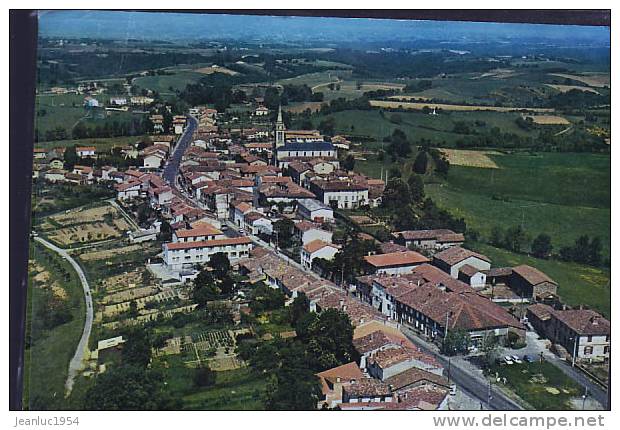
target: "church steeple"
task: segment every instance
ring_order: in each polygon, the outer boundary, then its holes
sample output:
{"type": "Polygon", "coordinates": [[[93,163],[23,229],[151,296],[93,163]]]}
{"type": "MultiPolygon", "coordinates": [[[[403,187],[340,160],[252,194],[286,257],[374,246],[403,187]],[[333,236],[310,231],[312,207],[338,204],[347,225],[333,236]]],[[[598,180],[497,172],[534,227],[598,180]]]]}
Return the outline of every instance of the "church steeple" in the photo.
{"type": "Polygon", "coordinates": [[[282,146],[284,146],[285,142],[285,131],[286,129],[282,117],[282,110],[280,104],[278,112],[278,115],[275,127],[275,147],[276,149],[282,146]]]}

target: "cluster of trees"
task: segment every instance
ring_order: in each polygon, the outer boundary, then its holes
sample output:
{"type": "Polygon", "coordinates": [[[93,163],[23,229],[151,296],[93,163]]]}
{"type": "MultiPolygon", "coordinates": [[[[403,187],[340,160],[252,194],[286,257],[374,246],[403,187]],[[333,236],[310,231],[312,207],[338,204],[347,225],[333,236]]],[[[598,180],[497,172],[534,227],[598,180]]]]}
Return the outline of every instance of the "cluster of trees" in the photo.
{"type": "Polygon", "coordinates": [[[323,103],[319,112],[322,115],[328,115],[333,113],[338,112],[349,110],[370,110],[371,108],[368,97],[363,96],[358,98],[349,100],[342,98],[333,99],[328,103],[323,103]]]}
{"type": "Polygon", "coordinates": [[[576,89],[572,89],[569,91],[553,95],[547,100],[546,105],[549,107],[559,109],[580,109],[584,108],[610,104],[610,96],[598,94],[588,91],[583,91],[576,89]]]}
{"type": "Polygon", "coordinates": [[[419,92],[432,88],[432,81],[430,80],[418,80],[420,81],[413,82],[406,85],[403,91],[407,93],[412,93],[419,92]]]}
{"type": "Polygon", "coordinates": [[[398,158],[405,158],[411,154],[411,145],[406,135],[403,131],[399,129],[395,129],[391,135],[383,139],[389,143],[386,149],[387,154],[391,156],[393,162],[398,158]]]}
{"type": "MultiPolygon", "coordinates": [[[[521,226],[517,225],[504,230],[499,225],[492,228],[488,241],[491,245],[519,253],[528,251],[537,258],[546,259],[553,256],[553,246],[551,237],[545,233],[540,233],[532,240],[525,230],[521,226]]],[[[576,239],[573,246],[567,246],[560,248],[557,256],[564,261],[571,261],[583,264],[598,266],[603,262],[602,253],[602,244],[599,237],[590,238],[588,235],[583,235],[576,239]]]]}
{"type": "Polygon", "coordinates": [[[223,299],[231,297],[234,293],[237,286],[231,276],[231,266],[227,256],[223,253],[215,253],[203,267],[194,280],[193,293],[193,299],[200,309],[205,309],[211,301],[223,299]]]}
{"type": "Polygon", "coordinates": [[[277,337],[273,340],[265,342],[245,341],[238,342],[238,351],[240,357],[248,362],[254,371],[260,373],[270,373],[270,380],[266,391],[265,406],[267,410],[315,410],[321,391],[319,381],[315,373],[356,360],[357,354],[353,346],[353,326],[347,314],[336,309],[328,309],[318,314],[309,311],[309,302],[305,294],[300,294],[289,307],[289,321],[295,328],[297,335],[293,340],[285,340],[277,337]]]}
{"type": "Polygon", "coordinates": [[[127,121],[106,121],[101,125],[88,125],[82,122],[77,123],[70,133],[73,139],[96,138],[105,138],[123,136],[135,136],[153,132],[152,124],[147,116],[143,118],[132,118],[127,121]]]}
{"type": "Polygon", "coordinates": [[[143,328],[137,328],[124,333],[126,340],[122,350],[121,363],[96,377],[95,382],[88,390],[84,398],[84,409],[89,410],[172,410],[180,408],[180,399],[173,396],[164,381],[163,374],[159,371],[147,367],[151,361],[152,347],[151,333],[143,328]]]}
{"type": "Polygon", "coordinates": [[[318,258],[313,261],[313,265],[326,277],[338,282],[343,281],[350,281],[363,272],[364,268],[364,262],[363,257],[370,253],[374,253],[378,251],[376,243],[372,240],[363,240],[358,237],[358,230],[348,226],[344,235],[342,246],[341,250],[337,252],[332,260],[327,260],[318,258]]]}
{"type": "Polygon", "coordinates": [[[189,105],[213,104],[218,111],[223,112],[233,103],[242,103],[247,100],[245,92],[238,90],[233,91],[232,88],[231,78],[227,76],[223,77],[221,73],[215,73],[201,79],[198,83],[192,84],[188,84],[184,90],[178,96],[189,105]]]}
{"type": "Polygon", "coordinates": [[[324,97],[323,93],[319,92],[315,93],[312,92],[312,89],[305,84],[301,85],[284,85],[281,97],[282,104],[285,105],[289,102],[301,102],[308,101],[319,102],[323,101],[324,97]]]}
{"type": "Polygon", "coordinates": [[[595,266],[599,266],[602,261],[602,257],[601,253],[602,249],[602,244],[599,237],[595,237],[591,239],[588,235],[583,235],[576,239],[575,244],[572,246],[562,247],[559,251],[560,258],[566,261],[572,261],[595,266]]]}

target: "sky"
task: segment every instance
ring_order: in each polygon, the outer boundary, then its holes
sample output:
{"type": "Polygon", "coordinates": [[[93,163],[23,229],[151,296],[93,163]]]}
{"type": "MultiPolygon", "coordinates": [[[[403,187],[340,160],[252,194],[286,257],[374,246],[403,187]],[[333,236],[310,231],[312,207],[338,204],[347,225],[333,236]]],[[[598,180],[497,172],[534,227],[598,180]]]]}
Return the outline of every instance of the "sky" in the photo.
{"type": "Polygon", "coordinates": [[[149,12],[95,11],[42,11],[39,15],[39,33],[45,37],[76,37],[181,41],[196,40],[233,39],[251,41],[335,41],[354,41],[358,40],[377,41],[398,39],[403,40],[446,40],[464,42],[471,42],[503,39],[508,41],[520,38],[537,38],[558,43],[564,42],[609,46],[610,31],[606,27],[596,27],[549,25],[426,21],[301,17],[284,17],[149,12]]]}

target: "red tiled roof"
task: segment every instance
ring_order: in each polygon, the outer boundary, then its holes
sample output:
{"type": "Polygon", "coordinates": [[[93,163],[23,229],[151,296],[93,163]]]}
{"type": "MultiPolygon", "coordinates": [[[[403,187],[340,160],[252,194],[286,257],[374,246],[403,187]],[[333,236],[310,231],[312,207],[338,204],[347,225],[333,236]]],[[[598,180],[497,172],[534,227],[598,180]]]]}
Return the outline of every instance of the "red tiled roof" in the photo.
{"type": "Polygon", "coordinates": [[[418,264],[429,262],[428,258],[414,251],[406,251],[404,252],[397,252],[385,254],[373,255],[364,257],[365,261],[375,267],[383,267],[398,266],[418,264]]]}
{"type": "Polygon", "coordinates": [[[247,237],[236,237],[238,238],[217,239],[213,240],[190,242],[168,243],[165,246],[170,250],[188,249],[195,248],[200,248],[222,246],[234,245],[249,244],[253,242],[247,237]]]}
{"type": "Polygon", "coordinates": [[[611,330],[610,323],[609,321],[593,310],[579,309],[572,310],[556,311],[552,314],[556,319],[563,323],[574,331],[579,335],[609,335],[611,330]]]}
{"type": "Polygon", "coordinates": [[[317,251],[323,248],[328,247],[336,248],[336,246],[319,239],[317,239],[310,242],[303,246],[304,251],[308,252],[306,253],[312,254],[317,251]]]}
{"type": "Polygon", "coordinates": [[[545,282],[547,282],[558,285],[555,281],[539,270],[531,266],[527,265],[520,265],[512,268],[512,272],[518,275],[526,281],[532,285],[536,285],[545,282]]]}
{"type": "Polygon", "coordinates": [[[434,255],[435,259],[442,261],[452,266],[470,257],[475,257],[482,260],[490,263],[491,261],[488,257],[465,248],[454,246],[438,253],[434,255]]]}

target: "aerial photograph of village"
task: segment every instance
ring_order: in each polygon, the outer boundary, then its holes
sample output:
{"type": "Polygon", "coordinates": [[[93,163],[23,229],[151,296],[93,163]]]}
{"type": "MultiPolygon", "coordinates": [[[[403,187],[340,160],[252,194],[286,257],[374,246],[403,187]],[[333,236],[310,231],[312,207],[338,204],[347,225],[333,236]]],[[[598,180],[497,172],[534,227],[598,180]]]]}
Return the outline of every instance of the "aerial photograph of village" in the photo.
{"type": "Polygon", "coordinates": [[[343,410],[390,411],[609,410],[611,314],[611,27],[208,13],[63,10],[38,12],[37,60],[23,405],[27,410],[343,410]]]}

